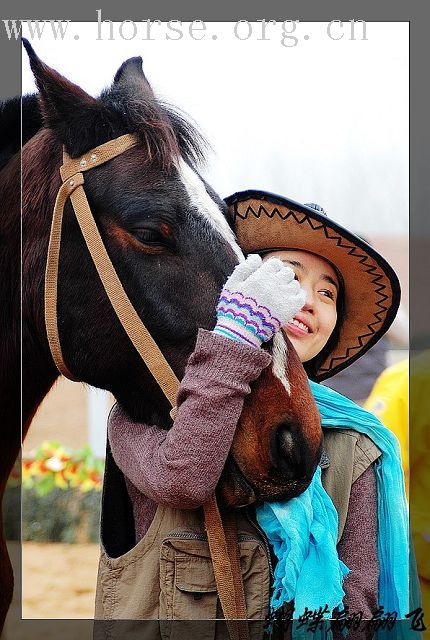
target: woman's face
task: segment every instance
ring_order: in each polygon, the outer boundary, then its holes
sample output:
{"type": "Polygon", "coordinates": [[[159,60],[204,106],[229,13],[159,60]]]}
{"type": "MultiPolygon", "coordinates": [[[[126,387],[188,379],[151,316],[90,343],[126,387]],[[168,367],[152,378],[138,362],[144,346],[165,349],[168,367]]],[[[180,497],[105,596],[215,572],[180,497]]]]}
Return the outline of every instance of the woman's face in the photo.
{"type": "Polygon", "coordinates": [[[301,361],[306,362],[312,359],[323,349],[335,327],[337,319],[336,303],[339,290],[339,282],[335,271],[329,263],[315,254],[300,250],[283,250],[264,255],[265,260],[271,257],[277,257],[293,269],[300,284],[306,293],[306,301],[301,311],[295,315],[293,320],[283,326],[301,361]]]}

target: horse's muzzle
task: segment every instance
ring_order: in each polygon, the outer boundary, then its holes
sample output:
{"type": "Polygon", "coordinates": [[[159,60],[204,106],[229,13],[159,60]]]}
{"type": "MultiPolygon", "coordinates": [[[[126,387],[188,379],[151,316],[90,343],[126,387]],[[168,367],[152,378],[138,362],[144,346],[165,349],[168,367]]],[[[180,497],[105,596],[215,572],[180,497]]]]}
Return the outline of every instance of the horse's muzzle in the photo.
{"type": "Polygon", "coordinates": [[[218,493],[226,506],[237,508],[243,507],[258,501],[286,501],[301,494],[309,485],[321,456],[322,442],[316,455],[312,455],[298,434],[292,432],[290,426],[282,425],[277,429],[270,445],[271,472],[264,478],[251,478],[243,472],[237,460],[230,454],[227,459],[218,487],[218,493]]]}

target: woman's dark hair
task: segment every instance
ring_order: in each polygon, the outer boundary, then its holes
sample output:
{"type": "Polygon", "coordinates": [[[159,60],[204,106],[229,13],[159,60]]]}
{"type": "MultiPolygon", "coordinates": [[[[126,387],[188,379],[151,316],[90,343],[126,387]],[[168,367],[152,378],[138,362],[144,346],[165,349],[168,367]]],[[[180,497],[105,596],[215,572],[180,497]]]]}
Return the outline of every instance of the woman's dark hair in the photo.
{"type": "MultiPolygon", "coordinates": [[[[339,290],[337,300],[337,323],[328,341],[323,349],[311,360],[303,364],[305,370],[308,376],[311,380],[315,380],[317,373],[321,366],[338,345],[340,333],[346,314],[345,287],[343,278],[336,266],[331,263],[331,266],[334,268],[338,278],[339,286],[339,290]]],[[[371,246],[372,246],[369,240],[363,236],[356,234],[359,238],[371,246]]]]}
{"type": "Polygon", "coordinates": [[[345,292],[345,287],[343,277],[337,268],[332,263],[332,265],[336,272],[339,285],[339,289],[336,302],[337,320],[335,327],[326,344],[320,352],[312,359],[304,363],[303,366],[309,378],[314,381],[321,366],[332,352],[334,351],[338,344],[340,336],[340,332],[346,315],[345,292]]]}

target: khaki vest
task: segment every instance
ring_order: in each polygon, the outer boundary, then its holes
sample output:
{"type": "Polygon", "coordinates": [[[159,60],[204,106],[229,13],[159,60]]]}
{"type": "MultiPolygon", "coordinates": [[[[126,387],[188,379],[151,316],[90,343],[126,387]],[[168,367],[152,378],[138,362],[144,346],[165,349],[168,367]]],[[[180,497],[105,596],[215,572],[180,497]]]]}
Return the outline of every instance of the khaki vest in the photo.
{"type": "MultiPolygon", "coordinates": [[[[179,510],[159,505],[153,521],[144,537],[135,545],[133,515],[123,476],[116,465],[108,448],[102,506],[101,539],[102,543],[97,583],[95,618],[102,621],[127,620],[162,620],[147,637],[168,640],[176,639],[175,625],[168,622],[178,620],[211,620],[222,618],[208,545],[204,529],[202,510],[179,510]]],[[[381,453],[366,436],[347,430],[330,430],[324,432],[323,485],[332,499],[339,515],[339,541],[345,524],[352,484],[381,453]]],[[[263,534],[255,524],[249,509],[237,510],[239,546],[248,620],[263,621],[268,614],[272,563],[268,544],[263,534]]],[[[200,627],[198,637],[212,640],[227,637],[225,629],[217,631],[216,625],[208,625],[203,635],[200,627]]],[[[256,626],[250,636],[261,637],[261,628],[256,626]]],[[[101,636],[106,637],[106,623],[100,623],[101,636]]],[[[116,637],[112,632],[112,622],[109,627],[111,637],[116,637]]],[[[178,637],[184,637],[182,628],[178,637]]]]}

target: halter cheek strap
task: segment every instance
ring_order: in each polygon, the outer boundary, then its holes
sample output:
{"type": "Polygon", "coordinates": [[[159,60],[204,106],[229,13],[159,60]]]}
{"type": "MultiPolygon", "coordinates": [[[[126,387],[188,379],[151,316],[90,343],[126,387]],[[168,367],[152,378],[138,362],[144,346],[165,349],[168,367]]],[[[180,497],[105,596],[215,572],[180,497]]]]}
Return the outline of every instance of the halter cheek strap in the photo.
{"type": "MultiPolygon", "coordinates": [[[[100,165],[123,153],[138,142],[134,135],[126,134],[95,148],[79,158],[73,160],[64,152],[60,174],[63,181],[56,198],[52,221],[45,274],[45,321],[49,345],[57,369],[70,380],[78,381],[65,364],[60,342],[57,317],[58,271],[64,207],[69,197],[87,246],[107,295],[118,318],[131,341],[172,406],[170,414],[174,420],[176,413],[176,397],[180,383],[132,305],[120,281],[107,252],[90,209],[84,188],[84,172],[100,165]]],[[[240,561],[235,520],[232,514],[227,514],[224,527],[214,493],[203,506],[207,533],[218,593],[231,640],[250,640],[246,621],[241,624],[238,620],[246,620],[246,606],[240,567],[240,561]]]]}

